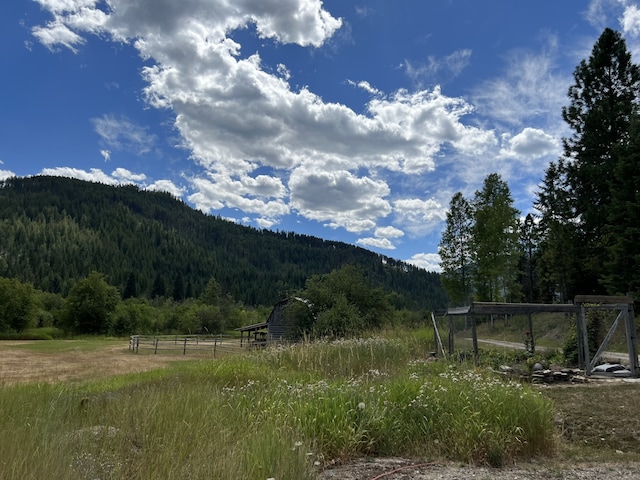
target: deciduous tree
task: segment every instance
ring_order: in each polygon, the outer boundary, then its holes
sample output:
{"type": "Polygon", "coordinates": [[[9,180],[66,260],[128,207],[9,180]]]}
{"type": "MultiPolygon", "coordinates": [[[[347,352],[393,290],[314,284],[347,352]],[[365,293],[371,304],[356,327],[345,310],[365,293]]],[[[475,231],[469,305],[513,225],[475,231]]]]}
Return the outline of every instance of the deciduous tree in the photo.
{"type": "Polygon", "coordinates": [[[76,333],[104,333],[107,329],[109,316],[115,309],[120,299],[119,293],[116,287],[109,285],[106,281],[103,274],[94,271],[87,277],[78,281],[71,289],[65,301],[64,310],[64,322],[67,330],[76,333]]]}
{"type": "Polygon", "coordinates": [[[482,190],[476,191],[473,204],[475,220],[473,231],[473,254],[475,289],[477,298],[484,301],[516,301],[520,299],[520,288],[517,283],[518,269],[521,253],[519,241],[519,211],[513,207],[513,200],[507,183],[496,173],[492,173],[485,178],[482,190]]]}

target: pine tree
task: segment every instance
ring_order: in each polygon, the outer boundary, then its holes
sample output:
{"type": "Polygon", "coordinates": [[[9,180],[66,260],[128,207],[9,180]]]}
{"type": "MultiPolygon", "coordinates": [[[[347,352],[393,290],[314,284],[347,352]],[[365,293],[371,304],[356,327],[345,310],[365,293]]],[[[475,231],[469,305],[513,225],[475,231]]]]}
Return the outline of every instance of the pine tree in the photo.
{"type": "Polygon", "coordinates": [[[123,294],[123,301],[129,298],[133,298],[137,297],[136,281],[134,272],[130,272],[123,294]]]}
{"type": "Polygon", "coordinates": [[[539,240],[538,227],[533,216],[530,212],[525,218],[520,228],[522,249],[524,253],[523,260],[523,273],[522,282],[527,302],[532,303],[538,298],[537,285],[537,260],[539,240]]]}
{"type": "Polygon", "coordinates": [[[550,303],[556,302],[565,303],[572,300],[577,291],[577,283],[579,276],[579,263],[577,251],[579,245],[577,234],[577,222],[574,211],[572,198],[568,187],[564,162],[561,158],[558,162],[552,162],[546,172],[534,205],[540,216],[538,224],[538,233],[540,237],[539,250],[539,265],[538,288],[541,293],[541,300],[550,303]]]}
{"type": "Polygon", "coordinates": [[[604,282],[610,294],[640,294],[640,226],[640,170],[640,118],[636,117],[631,126],[630,141],[617,156],[617,162],[614,174],[616,188],[612,189],[611,207],[607,227],[605,231],[607,241],[606,272],[604,276],[604,282]]]}
{"type": "Polygon", "coordinates": [[[166,293],[166,289],[164,281],[161,275],[158,273],[155,278],[151,292],[151,298],[155,299],[159,297],[164,297],[166,293]]]}
{"type": "Polygon", "coordinates": [[[567,160],[569,188],[575,193],[575,213],[579,223],[581,236],[580,244],[586,246],[581,259],[586,268],[585,274],[589,282],[583,293],[599,293],[604,290],[600,281],[608,253],[607,226],[612,216],[613,191],[618,187],[615,182],[619,153],[625,150],[630,138],[630,125],[638,109],[638,101],[640,90],[640,71],[637,65],[633,64],[625,42],[620,33],[607,28],[597,41],[588,60],[582,60],[574,73],[575,84],[569,88],[570,105],[562,110],[563,118],[573,131],[572,137],[564,139],[564,154],[567,160]]]}
{"type": "Polygon", "coordinates": [[[173,300],[177,302],[182,302],[185,297],[185,289],[184,280],[182,275],[179,271],[175,277],[173,286],[172,295],[173,300]]]}
{"type": "Polygon", "coordinates": [[[471,266],[472,249],[473,213],[472,207],[459,191],[452,197],[447,214],[446,226],[439,244],[439,253],[441,260],[440,264],[442,271],[441,281],[453,305],[462,305],[469,301],[472,289],[471,266]]]}

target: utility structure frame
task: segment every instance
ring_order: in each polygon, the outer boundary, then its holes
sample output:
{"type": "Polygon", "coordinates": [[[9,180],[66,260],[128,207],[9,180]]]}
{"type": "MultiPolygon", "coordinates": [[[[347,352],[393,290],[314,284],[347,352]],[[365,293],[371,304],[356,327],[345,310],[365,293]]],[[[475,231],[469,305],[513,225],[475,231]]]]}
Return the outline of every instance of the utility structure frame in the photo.
{"type": "Polygon", "coordinates": [[[586,375],[591,375],[598,361],[619,325],[620,321],[624,318],[629,362],[629,369],[633,377],[640,377],[640,369],[638,360],[633,298],[629,296],[609,296],[577,295],[572,304],[505,303],[489,302],[471,302],[469,306],[448,308],[444,314],[449,317],[449,326],[448,345],[449,355],[453,354],[453,337],[454,339],[453,317],[464,315],[468,317],[471,323],[473,347],[475,358],[478,359],[478,340],[475,315],[528,315],[532,352],[535,351],[535,339],[533,327],[532,315],[538,313],[563,313],[575,315],[578,338],[578,352],[580,368],[584,368],[586,375]],[[618,311],[618,315],[595,355],[590,360],[586,316],[589,309],[618,311]]]}

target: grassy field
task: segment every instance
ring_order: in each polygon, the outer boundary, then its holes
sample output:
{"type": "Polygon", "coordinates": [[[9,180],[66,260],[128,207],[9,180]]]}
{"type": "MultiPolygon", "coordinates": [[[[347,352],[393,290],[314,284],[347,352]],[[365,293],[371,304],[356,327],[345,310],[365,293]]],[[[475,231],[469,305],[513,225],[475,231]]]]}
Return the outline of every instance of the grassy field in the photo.
{"type": "Polygon", "coordinates": [[[485,368],[428,358],[435,345],[429,329],[414,331],[391,331],[372,338],[329,343],[323,342],[271,349],[214,360],[131,354],[125,341],[92,339],[75,342],[0,343],[0,378],[6,379],[7,367],[1,360],[14,354],[29,355],[50,363],[70,355],[95,359],[90,368],[70,380],[24,382],[10,385],[6,380],[0,391],[0,478],[117,479],[121,478],[312,479],[326,465],[364,456],[395,456],[448,460],[498,466],[535,458],[622,461],[639,460],[638,384],[617,382],[555,387],[529,386],[499,378],[485,368]],[[131,370],[113,371],[112,366],[124,357],[131,370]],[[150,361],[158,362],[133,370],[134,363],[150,361]]]}

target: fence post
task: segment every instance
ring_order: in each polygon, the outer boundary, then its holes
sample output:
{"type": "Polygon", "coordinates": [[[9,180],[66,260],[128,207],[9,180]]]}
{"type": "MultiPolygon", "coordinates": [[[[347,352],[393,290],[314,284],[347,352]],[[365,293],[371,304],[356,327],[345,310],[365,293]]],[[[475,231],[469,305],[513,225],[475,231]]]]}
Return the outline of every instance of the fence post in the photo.
{"type": "Polygon", "coordinates": [[[216,352],[217,342],[217,338],[214,338],[214,342],[213,357],[216,358],[216,352]]]}
{"type": "Polygon", "coordinates": [[[185,336],[184,340],[184,344],[183,355],[186,355],[187,338],[186,336],[185,336]]]}
{"type": "Polygon", "coordinates": [[[157,354],[158,342],[158,338],[156,337],[154,337],[154,354],[157,354]]]}
{"type": "Polygon", "coordinates": [[[139,335],[138,337],[137,335],[136,340],[135,352],[138,353],[139,347],[139,335]]]}

